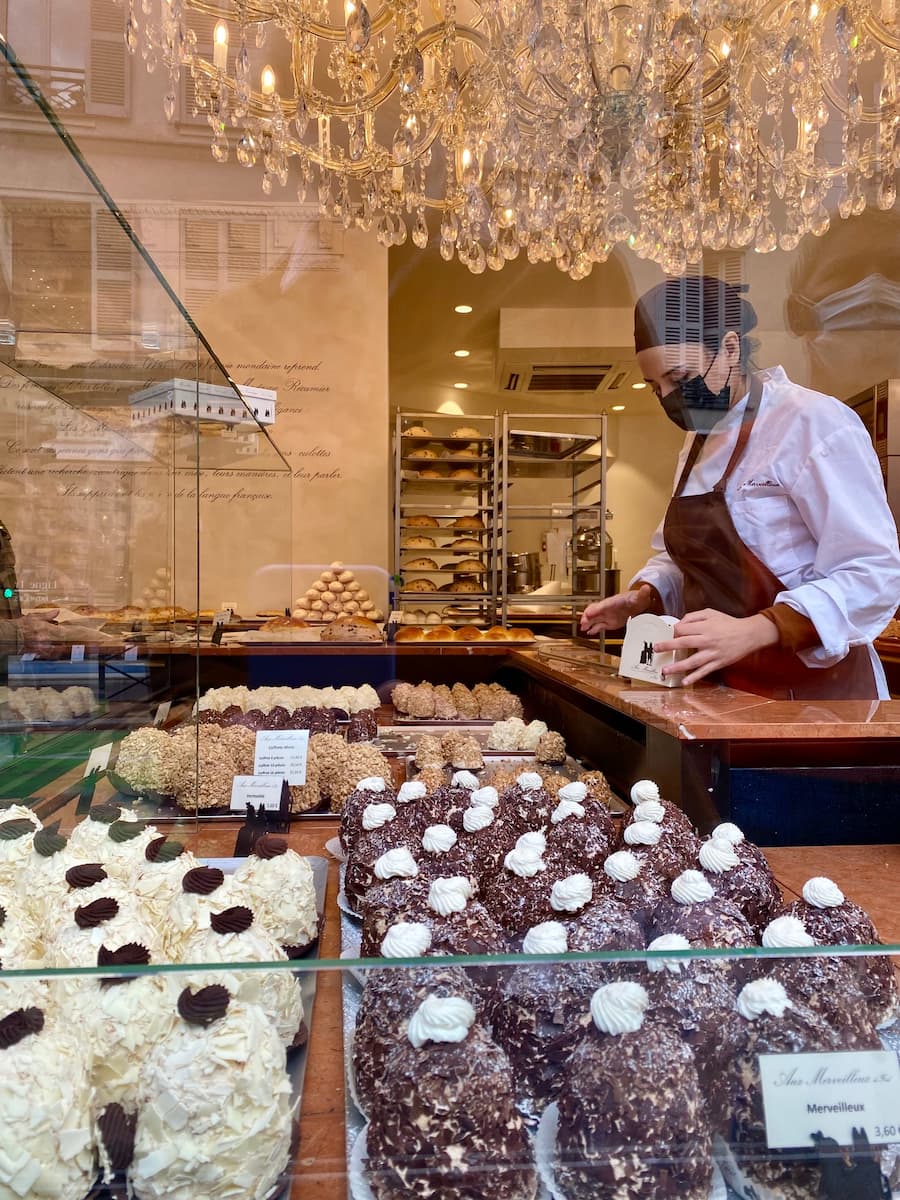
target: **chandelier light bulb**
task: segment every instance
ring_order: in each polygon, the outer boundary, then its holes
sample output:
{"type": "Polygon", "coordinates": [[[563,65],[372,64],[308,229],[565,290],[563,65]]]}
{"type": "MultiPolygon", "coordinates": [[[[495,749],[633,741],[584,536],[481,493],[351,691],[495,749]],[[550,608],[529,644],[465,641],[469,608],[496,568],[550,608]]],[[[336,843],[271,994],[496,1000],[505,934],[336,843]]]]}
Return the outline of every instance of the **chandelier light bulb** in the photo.
{"type": "Polygon", "coordinates": [[[455,389],[464,390],[469,386],[467,382],[455,382],[453,386],[455,389]]]}
{"type": "Polygon", "coordinates": [[[459,314],[470,314],[473,310],[471,305],[463,304],[455,306],[454,311],[459,314]]]}
{"type": "Polygon", "coordinates": [[[224,21],[220,21],[215,25],[214,36],[214,65],[217,70],[224,71],[227,67],[229,35],[228,27],[224,21]]]}
{"type": "Polygon", "coordinates": [[[276,77],[274,69],[270,65],[266,65],[261,72],[261,91],[264,96],[270,96],[274,94],[276,85],[276,77]]]}
{"type": "Polygon", "coordinates": [[[470,351],[466,349],[459,349],[454,351],[454,356],[458,358],[465,358],[470,356],[470,351]]]}
{"type": "Polygon", "coordinates": [[[731,53],[731,45],[727,39],[723,39],[720,45],[720,53],[723,58],[728,58],[731,53]]]}

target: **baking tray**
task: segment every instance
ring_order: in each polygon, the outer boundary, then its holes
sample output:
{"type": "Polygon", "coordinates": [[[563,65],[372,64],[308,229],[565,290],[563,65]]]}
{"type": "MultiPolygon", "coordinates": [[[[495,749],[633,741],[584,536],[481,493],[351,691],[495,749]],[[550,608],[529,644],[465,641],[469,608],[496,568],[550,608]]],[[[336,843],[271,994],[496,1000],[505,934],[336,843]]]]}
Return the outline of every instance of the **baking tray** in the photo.
{"type": "MultiPolygon", "coordinates": [[[[298,1130],[309,1044],[312,1033],[312,1022],[317,979],[317,971],[304,971],[298,971],[307,1036],[305,1044],[287,1052],[287,1070],[291,1081],[292,1095],[297,1104],[294,1120],[294,1134],[289,1162],[279,1181],[267,1195],[265,1200],[289,1200],[294,1179],[294,1167],[299,1148],[298,1130]]],[[[328,871],[327,859],[317,856],[305,856],[312,870],[317,912],[319,919],[319,939],[296,961],[301,964],[304,960],[317,958],[325,916],[325,899],[328,871]]],[[[84,1200],[125,1200],[125,1190],[118,1180],[109,1186],[98,1181],[84,1200]]],[[[239,858],[215,858],[201,857],[200,861],[208,866],[217,867],[227,874],[233,874],[245,859],[239,858]]]]}

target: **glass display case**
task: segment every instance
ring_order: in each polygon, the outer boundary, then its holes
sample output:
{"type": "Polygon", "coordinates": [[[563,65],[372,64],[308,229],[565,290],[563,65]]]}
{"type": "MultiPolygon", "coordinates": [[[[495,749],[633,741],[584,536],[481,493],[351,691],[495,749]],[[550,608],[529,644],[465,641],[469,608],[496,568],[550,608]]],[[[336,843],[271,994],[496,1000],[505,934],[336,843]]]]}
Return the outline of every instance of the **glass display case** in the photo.
{"type": "MultiPolygon", "coordinates": [[[[271,434],[278,398],[270,391],[237,388],[117,206],[101,185],[12,47],[3,41],[1,113],[14,111],[20,127],[0,132],[5,163],[0,199],[4,237],[0,342],[0,489],[3,680],[0,708],[0,801],[27,801],[46,819],[87,801],[99,779],[93,772],[115,767],[118,744],[130,731],[178,728],[197,705],[197,652],[250,616],[283,614],[291,607],[291,473],[271,434]],[[42,176],[37,193],[22,145],[21,117],[26,103],[34,114],[29,136],[42,138],[42,176]]],[[[172,818],[198,807],[185,784],[172,818]]]]}

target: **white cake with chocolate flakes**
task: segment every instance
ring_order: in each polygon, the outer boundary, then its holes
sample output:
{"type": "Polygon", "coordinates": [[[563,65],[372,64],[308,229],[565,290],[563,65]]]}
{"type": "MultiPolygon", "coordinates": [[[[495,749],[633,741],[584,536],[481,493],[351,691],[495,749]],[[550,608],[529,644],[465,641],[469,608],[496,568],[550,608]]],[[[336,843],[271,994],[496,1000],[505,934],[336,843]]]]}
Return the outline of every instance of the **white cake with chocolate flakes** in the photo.
{"type": "Polygon", "coordinates": [[[427,995],[409,1017],[405,1032],[385,1059],[383,1071],[372,1096],[368,1132],[368,1179],[377,1200],[482,1200],[488,1195],[497,1200],[534,1200],[537,1182],[530,1142],[516,1104],[509,1059],[476,1021],[476,1008],[464,996],[427,995]]]}
{"type": "Polygon", "coordinates": [[[568,1061],[558,1099],[559,1116],[556,1173],[561,1195],[573,1200],[708,1200],[712,1176],[711,1133],[692,1052],[676,1030],[653,1016],[646,991],[636,983],[622,981],[599,987],[588,1004],[593,1024],[568,1061]]]}
{"type": "Polygon", "coordinates": [[[313,875],[308,860],[287,847],[285,838],[265,834],[256,841],[250,855],[235,873],[233,883],[233,903],[250,906],[256,920],[278,943],[289,957],[297,957],[315,941],[318,935],[318,919],[313,875]]]}
{"type": "Polygon", "coordinates": [[[283,1044],[262,1009],[233,1000],[223,985],[209,985],[194,991],[187,987],[178,997],[176,1026],[151,1052],[142,1076],[129,1184],[138,1200],[236,1200],[265,1200],[289,1163],[294,1109],[283,1044]]]}
{"type": "Polygon", "coordinates": [[[90,1053],[86,1053],[77,1034],[63,1023],[48,1018],[40,1006],[0,1010],[0,1196],[25,1200],[83,1200],[94,1182],[94,1149],[91,1125],[90,1053]]]}

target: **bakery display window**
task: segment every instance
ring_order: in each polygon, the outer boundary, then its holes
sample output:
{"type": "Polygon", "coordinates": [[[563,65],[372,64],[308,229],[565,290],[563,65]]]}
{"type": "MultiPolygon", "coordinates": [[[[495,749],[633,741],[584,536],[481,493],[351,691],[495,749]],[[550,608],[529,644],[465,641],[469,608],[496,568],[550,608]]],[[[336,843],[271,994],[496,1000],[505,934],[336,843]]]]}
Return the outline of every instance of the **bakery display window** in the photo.
{"type": "Polygon", "coordinates": [[[30,101],[43,156],[39,188],[11,129],[2,133],[7,166],[0,189],[5,244],[0,305],[0,807],[30,806],[46,821],[61,820],[65,828],[96,799],[137,799],[116,771],[121,745],[134,734],[122,765],[143,790],[160,782],[150,769],[155,739],[181,728],[173,769],[183,803],[174,816],[197,811],[197,730],[189,721],[198,701],[196,653],[252,620],[253,626],[291,610],[291,472],[272,435],[277,406],[275,394],[254,387],[239,391],[167,282],[125,212],[110,198],[32,78],[5,41],[0,98],[30,101]]]}

